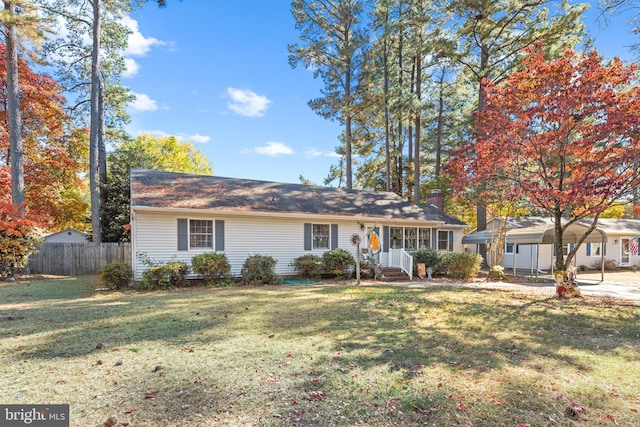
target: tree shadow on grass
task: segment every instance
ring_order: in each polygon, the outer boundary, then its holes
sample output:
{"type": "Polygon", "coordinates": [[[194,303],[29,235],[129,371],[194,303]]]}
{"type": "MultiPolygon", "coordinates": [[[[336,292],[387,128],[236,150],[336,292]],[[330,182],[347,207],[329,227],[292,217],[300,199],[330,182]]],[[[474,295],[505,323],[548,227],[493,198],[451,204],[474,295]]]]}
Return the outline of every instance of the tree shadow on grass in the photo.
{"type": "MultiPolygon", "coordinates": [[[[640,334],[637,307],[609,302],[595,311],[588,300],[562,301],[543,299],[539,300],[513,292],[445,287],[429,288],[319,286],[306,288],[276,287],[221,289],[191,289],[129,294],[113,293],[86,298],[33,301],[23,309],[13,305],[9,312],[20,319],[3,323],[2,338],[12,339],[6,361],[36,360],[61,362],[90,357],[86,380],[104,381],[104,401],[111,402],[127,400],[126,417],[133,425],[158,425],[159,421],[176,420],[176,424],[197,423],[199,419],[246,424],[260,422],[266,425],[329,425],[339,423],[346,412],[359,419],[379,417],[381,424],[401,423],[398,406],[412,407],[414,419],[430,419],[430,402],[440,402],[438,411],[452,411],[452,416],[470,416],[459,404],[480,411],[496,403],[473,403],[457,397],[460,389],[444,382],[451,377],[483,379],[510,368],[545,369],[546,363],[588,373],[591,367],[566,349],[603,353],[626,349],[640,334]],[[413,388],[422,381],[430,386],[422,400],[403,391],[410,384],[413,388]],[[167,347],[161,359],[145,347],[167,347]],[[378,372],[383,384],[363,377],[378,372]],[[114,366],[116,357],[125,360],[121,367],[114,366]],[[324,412],[322,405],[331,405],[331,411],[324,412]],[[242,410],[241,401],[252,402],[242,410]],[[267,413],[275,410],[282,419],[267,413]],[[163,367],[154,373],[155,364],[163,367]]],[[[518,390],[536,389],[525,378],[504,385],[501,394],[516,399],[518,390]]],[[[635,363],[639,353],[628,353],[635,363]]],[[[496,416],[509,416],[501,409],[496,416]]],[[[110,411],[97,405],[98,411],[110,411]]]]}

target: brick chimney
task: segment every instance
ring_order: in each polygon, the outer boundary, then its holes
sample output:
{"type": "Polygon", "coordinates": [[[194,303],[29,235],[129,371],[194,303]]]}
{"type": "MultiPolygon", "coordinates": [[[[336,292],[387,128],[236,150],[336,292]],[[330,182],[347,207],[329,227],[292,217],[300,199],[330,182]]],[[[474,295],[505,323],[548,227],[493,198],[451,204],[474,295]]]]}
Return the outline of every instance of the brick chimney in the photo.
{"type": "Polygon", "coordinates": [[[433,190],[432,190],[427,199],[427,204],[435,207],[440,210],[444,211],[444,196],[439,189],[435,189],[433,190]]]}

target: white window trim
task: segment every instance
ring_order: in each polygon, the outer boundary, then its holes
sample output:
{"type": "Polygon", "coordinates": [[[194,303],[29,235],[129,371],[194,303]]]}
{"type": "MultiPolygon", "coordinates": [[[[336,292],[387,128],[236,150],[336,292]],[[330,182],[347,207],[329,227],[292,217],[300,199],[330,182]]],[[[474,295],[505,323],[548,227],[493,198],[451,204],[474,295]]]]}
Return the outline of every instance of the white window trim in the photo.
{"type": "MultiPolygon", "coordinates": [[[[187,236],[188,246],[189,250],[195,250],[193,251],[204,250],[213,250],[215,246],[215,221],[211,219],[192,218],[188,218],[187,229],[188,233],[187,236]],[[191,225],[192,221],[208,221],[211,225],[211,246],[192,246],[192,241],[191,237],[192,237],[191,225]]],[[[200,233],[201,235],[205,235],[204,233],[200,233]]]]}
{"type": "Polygon", "coordinates": [[[331,247],[331,224],[325,223],[311,223],[311,244],[312,250],[329,250],[331,247]],[[316,238],[315,227],[317,226],[326,226],[328,231],[327,238],[327,246],[316,246],[316,238]]]}

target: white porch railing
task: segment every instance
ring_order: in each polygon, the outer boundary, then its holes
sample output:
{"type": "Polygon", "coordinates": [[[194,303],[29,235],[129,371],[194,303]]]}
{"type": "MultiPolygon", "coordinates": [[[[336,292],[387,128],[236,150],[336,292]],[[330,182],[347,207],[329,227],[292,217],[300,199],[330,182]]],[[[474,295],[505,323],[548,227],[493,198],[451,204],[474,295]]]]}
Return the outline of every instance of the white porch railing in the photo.
{"type": "Polygon", "coordinates": [[[412,280],[413,272],[413,257],[407,252],[403,249],[389,249],[389,267],[400,268],[409,276],[410,280],[412,280]]]}

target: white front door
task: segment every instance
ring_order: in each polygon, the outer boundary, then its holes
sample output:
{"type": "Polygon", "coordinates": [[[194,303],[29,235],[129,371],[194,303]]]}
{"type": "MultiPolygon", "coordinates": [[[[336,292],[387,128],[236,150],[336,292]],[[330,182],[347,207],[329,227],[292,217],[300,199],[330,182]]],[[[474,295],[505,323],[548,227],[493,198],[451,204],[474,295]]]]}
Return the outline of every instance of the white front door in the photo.
{"type": "Polygon", "coordinates": [[[622,250],[620,261],[620,265],[623,266],[628,266],[630,262],[630,239],[626,238],[622,238],[621,241],[621,252],[622,250]]]}

